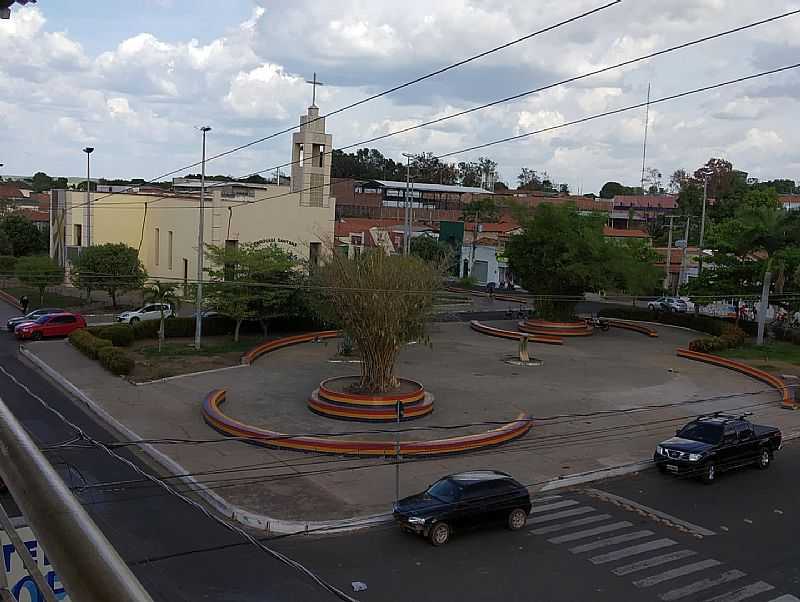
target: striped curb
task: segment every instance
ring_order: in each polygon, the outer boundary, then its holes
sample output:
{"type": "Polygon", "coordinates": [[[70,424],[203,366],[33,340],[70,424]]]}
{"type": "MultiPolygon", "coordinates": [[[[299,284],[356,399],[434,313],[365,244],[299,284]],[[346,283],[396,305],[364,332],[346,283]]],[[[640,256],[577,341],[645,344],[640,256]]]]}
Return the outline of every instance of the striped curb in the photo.
{"type": "MultiPolygon", "coordinates": [[[[529,334],[527,333],[515,331],[511,331],[497,328],[486,325],[476,320],[470,321],[470,327],[477,332],[497,337],[518,340],[529,334]]],[[[529,342],[556,345],[563,345],[563,340],[561,337],[548,335],[529,335],[528,338],[529,342]]]]}

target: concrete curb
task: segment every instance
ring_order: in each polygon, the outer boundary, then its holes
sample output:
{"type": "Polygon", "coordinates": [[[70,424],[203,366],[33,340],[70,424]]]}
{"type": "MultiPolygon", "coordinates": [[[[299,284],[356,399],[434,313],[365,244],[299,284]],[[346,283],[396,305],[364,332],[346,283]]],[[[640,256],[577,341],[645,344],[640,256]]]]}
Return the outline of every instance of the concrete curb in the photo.
{"type": "MultiPolygon", "coordinates": [[[[392,517],[390,513],[345,519],[324,521],[305,521],[280,519],[248,511],[232,504],[190,476],[177,477],[217,512],[245,526],[276,534],[293,534],[323,530],[327,532],[340,532],[356,530],[392,521],[392,517]]],[[[141,436],[117,420],[101,407],[84,392],[35,354],[24,346],[20,346],[19,351],[21,355],[41,370],[54,382],[69,394],[83,403],[86,410],[112,429],[123,439],[131,441],[142,440],[141,436]]],[[[182,475],[188,473],[187,469],[150,444],[140,444],[137,448],[145,453],[162,468],[172,475],[182,475]]]]}
{"type": "Polygon", "coordinates": [[[557,478],[546,483],[539,491],[551,491],[557,489],[603,480],[610,478],[643,471],[654,468],[654,464],[652,460],[647,460],[624,465],[569,475],[557,478]]]}
{"type": "Polygon", "coordinates": [[[236,365],[196,372],[176,375],[148,381],[141,382],[127,381],[136,386],[141,386],[166,382],[183,378],[219,372],[246,367],[249,367],[249,364],[236,364],[236,365]]]}

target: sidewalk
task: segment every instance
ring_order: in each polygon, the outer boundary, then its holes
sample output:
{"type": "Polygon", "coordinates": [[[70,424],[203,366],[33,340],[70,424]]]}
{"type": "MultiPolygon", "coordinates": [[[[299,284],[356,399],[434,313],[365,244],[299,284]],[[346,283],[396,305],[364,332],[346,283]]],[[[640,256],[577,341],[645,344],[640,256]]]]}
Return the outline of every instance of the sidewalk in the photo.
{"type": "MultiPolygon", "coordinates": [[[[568,418],[538,422],[524,438],[489,450],[422,461],[403,462],[400,471],[400,496],[417,492],[444,474],[476,468],[504,469],[532,488],[553,487],[551,481],[578,473],[623,467],[651,459],[655,443],[672,435],[688,415],[758,405],[756,421],[780,426],[786,435],[800,431],[800,413],[781,409],[774,392],[762,393],[763,384],[736,373],[674,357],[674,349],[694,336],[688,332],[662,327],[659,340],[619,331],[554,348],[535,347],[534,355],[544,358],[545,368],[514,368],[496,360],[514,350],[514,343],[472,333],[465,324],[435,324],[433,349],[411,346],[400,356],[399,373],[418,376],[436,396],[434,414],[405,426],[456,424],[489,420],[523,411],[536,416],[573,415],[568,418]],[[743,393],[742,397],[606,416],[587,414],[642,406],[643,399],[655,404],[718,396],[727,393],[743,393]]],[[[212,388],[227,388],[230,397],[225,410],[240,420],[288,433],[319,433],[375,429],[372,425],[327,420],[308,411],[304,400],[322,376],[352,372],[352,367],[325,361],[337,347],[309,344],[287,348],[258,360],[253,366],[139,386],[113,376],[62,341],[28,344],[28,350],[67,379],[117,422],[131,431],[120,437],[149,439],[182,438],[196,440],[217,439],[221,436],[204,423],[200,410],[203,398],[212,388]]],[[[214,506],[248,524],[277,531],[296,531],[305,524],[387,513],[394,498],[395,465],[387,460],[349,458],[273,450],[232,440],[219,443],[154,445],[164,472],[190,473],[219,497],[214,506]]],[[[427,432],[413,438],[451,436],[427,432]]]]}

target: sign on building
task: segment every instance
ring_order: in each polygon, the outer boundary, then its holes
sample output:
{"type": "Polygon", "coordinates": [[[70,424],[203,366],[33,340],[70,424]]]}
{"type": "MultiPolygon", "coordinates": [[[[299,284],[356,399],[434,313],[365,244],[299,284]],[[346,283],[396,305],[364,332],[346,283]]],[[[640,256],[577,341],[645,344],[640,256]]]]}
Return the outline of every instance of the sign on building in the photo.
{"type": "MultiPolygon", "coordinates": [[[[44,598],[25,568],[19,555],[5,532],[0,531],[0,542],[2,542],[3,563],[7,578],[9,589],[16,600],[20,602],[44,602],[44,598]]],[[[37,564],[46,581],[52,588],[58,600],[68,602],[69,598],[46,554],[40,546],[36,537],[30,527],[19,527],[17,532],[37,564]]]]}

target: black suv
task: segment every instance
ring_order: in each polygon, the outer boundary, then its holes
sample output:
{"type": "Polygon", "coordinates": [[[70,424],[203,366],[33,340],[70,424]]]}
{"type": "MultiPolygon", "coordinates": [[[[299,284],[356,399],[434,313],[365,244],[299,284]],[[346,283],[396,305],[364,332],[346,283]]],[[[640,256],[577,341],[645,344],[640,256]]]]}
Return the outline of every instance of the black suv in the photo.
{"type": "Polygon", "coordinates": [[[439,546],[448,542],[453,531],[491,522],[504,522],[510,530],[517,530],[525,527],[531,508],[530,496],[526,488],[506,473],[490,470],[478,470],[446,476],[432,485],[424,492],[400,500],[394,507],[394,517],[404,530],[427,537],[433,545],[439,546]]]}

